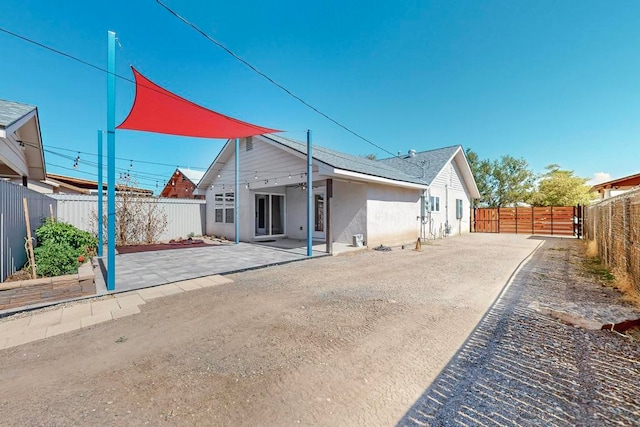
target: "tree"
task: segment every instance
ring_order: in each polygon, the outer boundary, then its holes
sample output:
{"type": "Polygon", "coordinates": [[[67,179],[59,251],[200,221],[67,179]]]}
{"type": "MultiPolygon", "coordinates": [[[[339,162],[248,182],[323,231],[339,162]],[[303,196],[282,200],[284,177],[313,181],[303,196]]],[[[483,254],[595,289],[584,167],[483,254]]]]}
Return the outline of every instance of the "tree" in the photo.
{"type": "MultiPolygon", "coordinates": [[[[121,179],[117,186],[116,205],[116,246],[126,245],[149,244],[157,242],[167,228],[167,215],[162,206],[158,203],[160,197],[141,195],[135,191],[136,182],[131,178],[126,176],[121,179]]],[[[96,230],[98,216],[94,209],[91,214],[90,226],[96,230]]],[[[106,213],[103,217],[103,232],[107,234],[107,216],[106,213]]]]}
{"type": "Polygon", "coordinates": [[[573,206],[589,203],[592,197],[586,184],[588,179],[575,176],[574,171],[562,170],[558,164],[551,164],[545,168],[547,172],[542,175],[539,181],[537,191],[531,196],[531,204],[535,206],[573,206]]]}
{"type": "Polygon", "coordinates": [[[363,157],[369,160],[377,160],[377,155],[373,153],[369,153],[371,154],[362,155],[361,157],[363,157]]]}
{"type": "Polygon", "coordinates": [[[468,148],[466,153],[480,193],[480,197],[475,206],[496,207],[511,206],[528,201],[534,188],[535,174],[530,170],[527,162],[523,158],[518,159],[508,155],[504,155],[498,160],[480,160],[477,154],[468,148]]]}

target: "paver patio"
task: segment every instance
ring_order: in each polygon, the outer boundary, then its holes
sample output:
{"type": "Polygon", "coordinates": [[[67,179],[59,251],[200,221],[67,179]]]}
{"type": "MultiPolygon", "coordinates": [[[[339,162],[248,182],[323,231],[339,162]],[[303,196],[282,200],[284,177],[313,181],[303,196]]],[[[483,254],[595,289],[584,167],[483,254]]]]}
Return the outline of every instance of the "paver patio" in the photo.
{"type": "MultiPolygon", "coordinates": [[[[146,288],[164,284],[182,281],[211,275],[224,274],[306,259],[306,248],[298,248],[286,249],[254,244],[240,243],[241,244],[213,245],[204,247],[122,254],[116,255],[116,292],[146,288]]],[[[314,250],[313,257],[326,256],[325,252],[314,250]]]]}

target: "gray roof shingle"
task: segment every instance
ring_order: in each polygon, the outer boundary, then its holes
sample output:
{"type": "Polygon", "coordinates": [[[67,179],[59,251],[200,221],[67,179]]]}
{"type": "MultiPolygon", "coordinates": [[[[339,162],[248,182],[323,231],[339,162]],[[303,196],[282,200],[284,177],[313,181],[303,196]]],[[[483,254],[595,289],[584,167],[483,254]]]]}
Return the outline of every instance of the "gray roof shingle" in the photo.
{"type": "Polygon", "coordinates": [[[31,105],[25,104],[20,103],[12,101],[0,100],[0,128],[6,129],[13,124],[29,113],[36,109],[36,107],[31,105]]]}
{"type": "Polygon", "coordinates": [[[422,177],[424,182],[430,185],[451,158],[461,146],[455,145],[416,153],[414,157],[394,157],[380,160],[379,162],[398,169],[408,174],[417,174],[422,177]]]}
{"type": "MultiPolygon", "coordinates": [[[[384,161],[370,160],[366,158],[341,152],[313,144],[313,158],[335,168],[393,180],[417,184],[425,184],[425,182],[421,177],[422,173],[420,167],[400,169],[393,164],[384,161]]],[[[276,135],[269,134],[263,136],[273,141],[303,154],[306,154],[306,143],[293,140],[276,135]]]]}

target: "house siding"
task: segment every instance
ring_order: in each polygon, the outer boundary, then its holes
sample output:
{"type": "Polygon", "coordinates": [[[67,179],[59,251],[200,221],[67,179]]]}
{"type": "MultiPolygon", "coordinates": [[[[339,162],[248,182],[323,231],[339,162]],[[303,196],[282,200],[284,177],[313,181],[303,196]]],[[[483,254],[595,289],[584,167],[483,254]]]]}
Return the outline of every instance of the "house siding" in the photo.
{"type": "Polygon", "coordinates": [[[465,233],[469,231],[470,212],[470,201],[467,189],[463,182],[460,171],[455,161],[450,161],[436,177],[430,189],[430,196],[436,196],[440,198],[440,212],[431,212],[429,221],[428,232],[428,238],[435,238],[443,237],[445,233],[445,224],[448,223],[451,227],[451,235],[457,235],[465,233]],[[463,200],[463,215],[462,219],[456,219],[456,199],[463,200]]]}
{"type": "MultiPolygon", "coordinates": [[[[256,138],[252,138],[252,150],[246,151],[247,139],[242,137],[239,148],[240,169],[239,210],[240,240],[246,242],[255,240],[255,193],[269,193],[286,195],[285,209],[289,209],[289,200],[285,186],[307,181],[304,173],[306,169],[305,160],[282,150],[256,138]],[[274,186],[277,181],[280,185],[274,186]],[[248,183],[249,189],[245,188],[248,183]]],[[[207,234],[218,236],[223,236],[231,240],[235,239],[235,225],[231,223],[215,223],[215,202],[214,194],[224,192],[233,191],[235,176],[235,152],[223,166],[219,173],[220,177],[216,177],[206,192],[207,206],[206,210],[207,226],[207,234]]],[[[287,211],[285,226],[287,232],[291,229],[290,216],[287,211]]],[[[294,197],[291,202],[295,204],[296,200],[294,197]]]]}

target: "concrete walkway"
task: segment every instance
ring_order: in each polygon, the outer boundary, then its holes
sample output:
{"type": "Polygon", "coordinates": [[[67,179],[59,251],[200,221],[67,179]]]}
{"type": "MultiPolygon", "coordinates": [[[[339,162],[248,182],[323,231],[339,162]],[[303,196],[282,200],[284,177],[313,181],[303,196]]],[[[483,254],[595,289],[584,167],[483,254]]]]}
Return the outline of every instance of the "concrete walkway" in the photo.
{"type": "Polygon", "coordinates": [[[99,323],[135,314],[140,313],[140,306],[153,299],[192,290],[234,282],[217,274],[204,277],[138,290],[90,300],[82,300],[69,304],[63,304],[51,310],[28,312],[23,315],[0,322],[0,349],[8,348],[83,328],[99,323]]]}
{"type": "MultiPolygon", "coordinates": [[[[116,292],[146,288],[169,283],[218,274],[225,274],[306,259],[306,252],[299,248],[293,249],[276,248],[262,245],[239,243],[241,244],[213,245],[204,247],[158,251],[143,252],[128,254],[120,254],[116,256],[116,292]]],[[[326,252],[314,251],[312,257],[326,256],[326,252]]]]}

